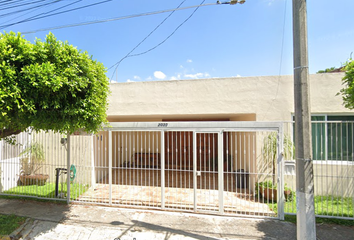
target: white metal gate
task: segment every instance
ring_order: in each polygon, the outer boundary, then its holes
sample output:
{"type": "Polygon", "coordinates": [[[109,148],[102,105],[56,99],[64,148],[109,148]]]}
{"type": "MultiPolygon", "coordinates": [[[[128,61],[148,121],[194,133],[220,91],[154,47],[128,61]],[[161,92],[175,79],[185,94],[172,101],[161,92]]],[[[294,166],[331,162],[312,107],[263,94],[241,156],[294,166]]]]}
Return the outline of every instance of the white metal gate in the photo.
{"type": "MultiPolygon", "coordinates": [[[[117,206],[143,207],[176,211],[203,212],[249,216],[275,216],[282,218],[284,209],[287,214],[296,214],[295,187],[295,167],[292,123],[217,122],[165,123],[112,123],[113,127],[94,136],[79,132],[69,136],[51,132],[24,132],[15,136],[16,142],[12,144],[4,140],[0,141],[0,195],[69,201],[117,206]],[[24,154],[32,146],[40,146],[39,151],[43,153],[44,161],[35,164],[37,170],[33,176],[27,177],[28,156],[24,154]],[[267,188],[269,184],[277,184],[277,188],[267,188]],[[283,177],[287,187],[283,186],[283,177]],[[279,149],[285,152],[281,155],[279,149]]],[[[352,207],[354,202],[353,187],[353,144],[354,139],[353,122],[313,122],[312,127],[316,208],[316,215],[336,218],[353,219],[352,207]]]]}
{"type": "Polygon", "coordinates": [[[265,197],[265,189],[259,189],[258,183],[268,181],[278,185],[278,189],[282,189],[281,156],[279,149],[281,149],[281,123],[235,122],[163,122],[161,123],[111,123],[111,127],[94,138],[94,149],[95,163],[93,167],[95,182],[94,186],[84,195],[74,201],[121,206],[129,206],[184,211],[253,216],[278,217],[282,218],[283,214],[280,202],[284,199],[280,191],[272,191],[272,197],[265,197]],[[270,157],[265,155],[265,144],[276,144],[270,157]],[[275,134],[275,142],[267,143],[267,139],[275,134]],[[273,211],[272,204],[278,205],[278,215],[273,211]]]}

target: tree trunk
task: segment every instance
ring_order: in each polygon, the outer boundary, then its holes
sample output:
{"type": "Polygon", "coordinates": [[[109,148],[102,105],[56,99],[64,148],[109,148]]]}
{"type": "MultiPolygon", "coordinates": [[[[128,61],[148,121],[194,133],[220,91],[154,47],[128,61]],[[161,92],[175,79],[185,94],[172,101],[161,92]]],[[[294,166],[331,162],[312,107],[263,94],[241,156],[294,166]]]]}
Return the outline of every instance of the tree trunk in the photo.
{"type": "Polygon", "coordinates": [[[4,130],[0,131],[0,139],[13,135],[16,135],[22,132],[23,131],[25,130],[21,130],[7,129],[2,129],[4,130]]]}

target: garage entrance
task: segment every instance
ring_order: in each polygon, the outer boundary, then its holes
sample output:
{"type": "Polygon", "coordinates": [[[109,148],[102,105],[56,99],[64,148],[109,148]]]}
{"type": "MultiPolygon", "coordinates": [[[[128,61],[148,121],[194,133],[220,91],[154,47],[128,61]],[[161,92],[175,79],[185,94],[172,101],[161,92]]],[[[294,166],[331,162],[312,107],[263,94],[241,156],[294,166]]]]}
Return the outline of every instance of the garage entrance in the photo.
{"type": "MultiPolygon", "coordinates": [[[[273,200],[261,198],[257,182],[278,179],[278,186],[282,187],[281,158],[281,124],[275,123],[240,122],[164,122],[162,123],[111,123],[112,127],[106,129],[94,138],[94,163],[92,167],[94,172],[93,187],[77,200],[81,202],[96,202],[109,205],[142,207],[195,212],[205,212],[219,214],[278,217],[280,210],[276,216],[267,203],[273,200]],[[264,154],[264,145],[271,134],[277,134],[274,152],[276,159],[272,159],[264,154]]],[[[282,195],[277,197],[278,201],[282,200],[282,195]]]]}

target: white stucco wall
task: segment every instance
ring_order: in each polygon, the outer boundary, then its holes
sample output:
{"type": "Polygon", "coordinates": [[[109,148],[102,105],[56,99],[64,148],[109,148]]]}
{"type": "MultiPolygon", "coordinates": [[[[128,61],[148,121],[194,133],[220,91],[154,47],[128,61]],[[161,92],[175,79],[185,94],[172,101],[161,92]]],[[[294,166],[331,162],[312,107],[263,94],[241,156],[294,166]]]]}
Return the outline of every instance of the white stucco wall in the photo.
{"type": "MultiPolygon", "coordinates": [[[[266,76],[262,77],[242,77],[211,79],[160,81],[119,83],[112,83],[110,87],[112,92],[109,101],[109,107],[107,113],[109,121],[160,121],[164,119],[188,119],[205,120],[225,118],[231,120],[284,121],[289,121],[294,110],[293,76],[266,76]]],[[[313,113],[354,113],[343,107],[341,96],[336,96],[337,92],[342,88],[341,81],[344,73],[333,73],[329,74],[318,74],[310,75],[311,107],[313,113]]]]}

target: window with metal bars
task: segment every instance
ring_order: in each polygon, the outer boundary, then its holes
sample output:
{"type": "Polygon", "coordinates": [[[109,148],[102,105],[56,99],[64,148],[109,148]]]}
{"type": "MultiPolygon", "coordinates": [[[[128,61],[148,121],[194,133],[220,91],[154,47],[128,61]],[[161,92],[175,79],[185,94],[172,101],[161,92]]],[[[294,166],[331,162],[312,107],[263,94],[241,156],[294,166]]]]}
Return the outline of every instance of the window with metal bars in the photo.
{"type": "MultiPolygon", "coordinates": [[[[353,149],[354,135],[354,116],[342,115],[330,115],[325,114],[321,115],[312,115],[311,118],[312,122],[311,126],[312,132],[312,142],[313,160],[320,160],[354,161],[354,153],[353,149]]],[[[294,140],[296,133],[294,129],[294,140]]]]}

